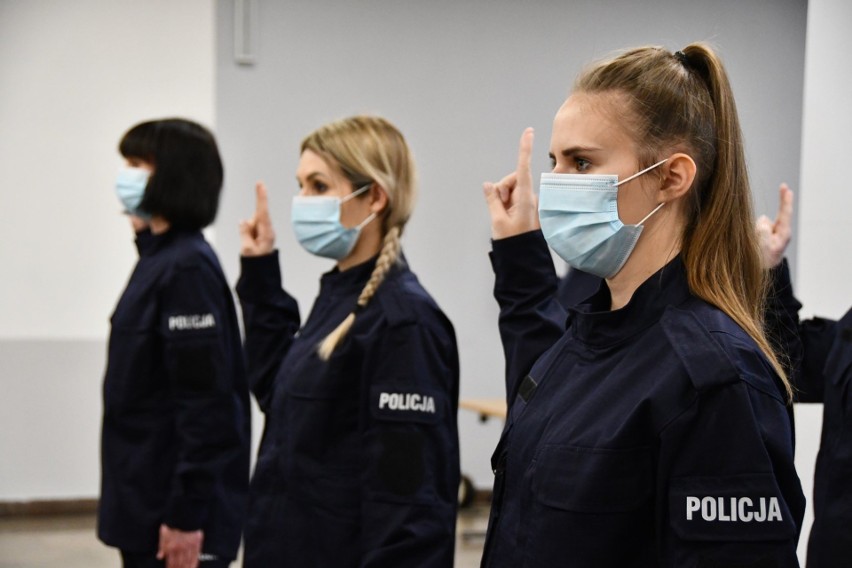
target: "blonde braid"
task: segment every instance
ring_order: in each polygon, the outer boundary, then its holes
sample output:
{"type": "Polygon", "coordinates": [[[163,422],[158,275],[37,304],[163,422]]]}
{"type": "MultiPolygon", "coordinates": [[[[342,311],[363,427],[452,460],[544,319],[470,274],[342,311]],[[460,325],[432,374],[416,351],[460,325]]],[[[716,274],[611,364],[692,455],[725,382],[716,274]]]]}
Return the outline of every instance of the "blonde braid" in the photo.
{"type": "Polygon", "coordinates": [[[400,241],[400,227],[396,226],[389,229],[383,240],[383,244],[373,272],[358,298],[356,307],[320,344],[318,348],[318,354],[321,360],[326,361],[330,358],[337,345],[345,338],[354,322],[357,312],[366,307],[394,264],[398,262],[401,248],[400,241]]]}

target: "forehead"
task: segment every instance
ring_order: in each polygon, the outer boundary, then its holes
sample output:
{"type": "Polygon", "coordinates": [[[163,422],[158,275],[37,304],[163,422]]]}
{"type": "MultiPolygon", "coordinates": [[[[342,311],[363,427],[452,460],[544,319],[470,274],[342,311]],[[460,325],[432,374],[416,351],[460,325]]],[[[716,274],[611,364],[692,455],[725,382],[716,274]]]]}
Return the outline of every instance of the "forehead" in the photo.
{"type": "Polygon", "coordinates": [[[573,93],[562,105],[554,118],[551,142],[551,153],[558,154],[564,149],[574,147],[583,147],[609,149],[615,149],[631,145],[627,130],[618,118],[621,110],[627,104],[623,97],[616,94],[604,93],[573,93]]]}
{"type": "Polygon", "coordinates": [[[313,174],[320,174],[333,179],[342,175],[337,168],[332,167],[324,158],[310,149],[307,149],[301,154],[296,174],[298,178],[303,179],[313,174]]]}

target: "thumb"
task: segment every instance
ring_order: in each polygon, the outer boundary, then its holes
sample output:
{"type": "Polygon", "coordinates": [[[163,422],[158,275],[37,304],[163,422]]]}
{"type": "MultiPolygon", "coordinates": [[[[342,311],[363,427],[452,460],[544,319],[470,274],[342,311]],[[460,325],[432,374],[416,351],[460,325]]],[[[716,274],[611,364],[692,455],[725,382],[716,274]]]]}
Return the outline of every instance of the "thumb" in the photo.
{"type": "Polygon", "coordinates": [[[252,231],[254,223],[247,220],[239,220],[238,226],[239,236],[243,239],[252,239],[252,231]]]}
{"type": "Polygon", "coordinates": [[[492,221],[493,222],[506,216],[506,209],[497,187],[492,182],[485,182],[483,185],[483,192],[489,211],[492,221]]]}
{"type": "Polygon", "coordinates": [[[155,557],[159,560],[163,560],[165,557],[165,544],[164,542],[166,534],[165,526],[161,524],[159,534],[158,549],[155,557]]]}

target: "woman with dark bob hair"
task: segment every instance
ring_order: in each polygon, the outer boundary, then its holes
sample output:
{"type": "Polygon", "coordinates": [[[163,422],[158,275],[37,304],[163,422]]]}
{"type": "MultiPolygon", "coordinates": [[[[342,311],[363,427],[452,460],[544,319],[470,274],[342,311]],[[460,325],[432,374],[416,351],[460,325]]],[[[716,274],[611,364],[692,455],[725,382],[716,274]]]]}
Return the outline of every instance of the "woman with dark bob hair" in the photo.
{"type": "Polygon", "coordinates": [[[136,232],[136,244],[140,258],[112,316],[104,390],[104,410],[102,434],[102,482],[97,535],[105,544],[120,548],[124,567],[164,566],[178,568],[226,566],[237,556],[247,495],[250,433],[248,392],[234,302],[217,257],[201,232],[216,216],[224,171],[213,135],[200,125],[183,119],[146,121],[133,127],[123,136],[118,149],[127,162],[117,178],[116,192],[136,232]]]}

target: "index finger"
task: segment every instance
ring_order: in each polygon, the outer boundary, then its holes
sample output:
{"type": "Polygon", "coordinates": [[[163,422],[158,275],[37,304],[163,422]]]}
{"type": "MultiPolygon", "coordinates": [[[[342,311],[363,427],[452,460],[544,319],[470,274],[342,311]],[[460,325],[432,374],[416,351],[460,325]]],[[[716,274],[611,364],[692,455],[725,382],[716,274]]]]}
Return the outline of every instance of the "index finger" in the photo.
{"type": "Polygon", "coordinates": [[[782,183],[779,188],[779,207],[776,219],[774,225],[776,232],[780,230],[789,231],[792,222],[793,210],[793,193],[785,183],[782,183]]]}
{"type": "Polygon", "coordinates": [[[265,218],[269,218],[268,194],[266,186],[261,180],[256,183],[256,210],[255,214],[257,219],[265,218]]]}
{"type": "Polygon", "coordinates": [[[520,140],[519,147],[517,170],[516,170],[518,179],[524,179],[531,175],[530,169],[530,165],[534,136],[534,130],[532,127],[528,127],[523,132],[520,140]]]}

